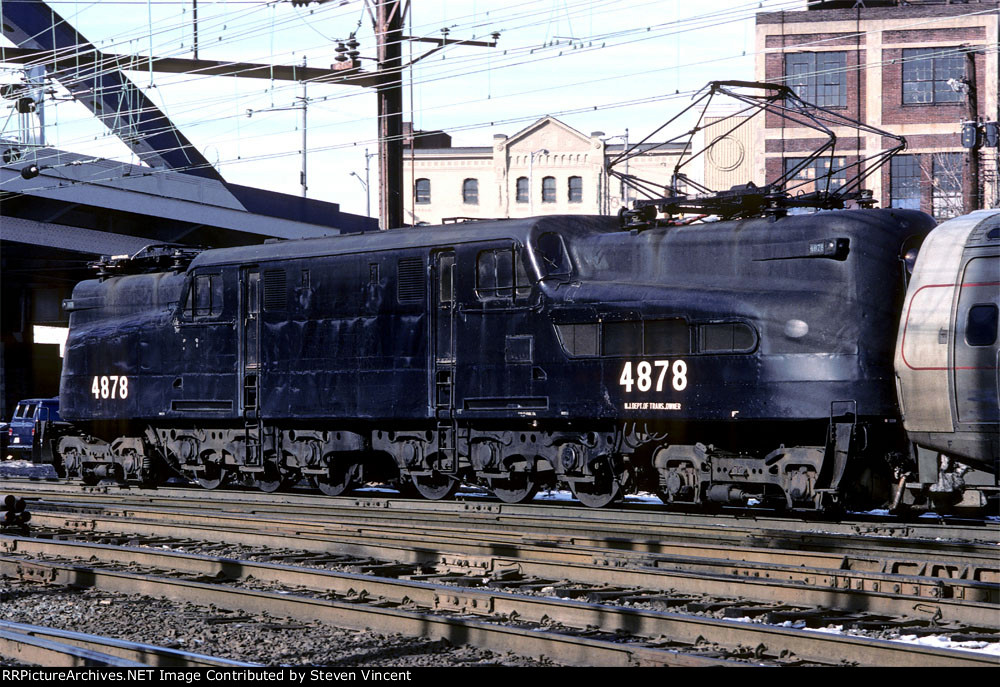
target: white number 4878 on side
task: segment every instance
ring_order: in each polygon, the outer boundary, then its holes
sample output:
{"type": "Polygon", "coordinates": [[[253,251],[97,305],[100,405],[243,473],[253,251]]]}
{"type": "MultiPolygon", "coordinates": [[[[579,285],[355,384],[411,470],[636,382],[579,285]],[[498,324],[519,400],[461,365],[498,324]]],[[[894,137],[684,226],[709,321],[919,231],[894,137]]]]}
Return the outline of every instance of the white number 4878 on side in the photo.
{"type": "Polygon", "coordinates": [[[94,375],[92,385],[91,392],[95,399],[126,399],[129,391],[128,376],[111,375],[105,376],[98,376],[94,375]]]}
{"type": "Polygon", "coordinates": [[[634,385],[641,392],[649,391],[653,386],[654,368],[656,372],[655,391],[659,392],[663,391],[664,381],[669,369],[672,374],[672,386],[675,391],[683,391],[687,385],[687,365],[685,361],[679,360],[674,361],[672,367],[669,360],[656,360],[651,363],[647,361],[640,361],[635,366],[635,374],[633,378],[633,361],[625,361],[618,384],[624,387],[626,393],[631,393],[634,385]]]}

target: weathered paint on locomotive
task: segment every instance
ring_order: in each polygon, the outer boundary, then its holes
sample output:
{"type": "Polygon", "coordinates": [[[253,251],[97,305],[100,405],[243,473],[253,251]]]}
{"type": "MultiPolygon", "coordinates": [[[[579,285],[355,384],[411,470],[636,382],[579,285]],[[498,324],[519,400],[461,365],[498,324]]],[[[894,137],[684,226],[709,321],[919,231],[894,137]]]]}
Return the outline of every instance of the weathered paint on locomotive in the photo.
{"type": "Polygon", "coordinates": [[[846,491],[840,479],[903,451],[892,381],[892,354],[905,286],[902,252],[921,241],[934,223],[924,214],[909,211],[857,210],[685,226],[644,226],[624,232],[613,217],[545,217],[302,240],[201,252],[183,271],[109,276],[79,285],[74,293],[62,394],[68,416],[82,432],[59,441],[66,471],[90,481],[106,475],[143,481],[156,477],[155,456],[212,488],[233,477],[268,491],[306,475],[328,494],[342,493],[372,468],[431,498],[445,497],[462,478],[484,482],[506,501],[528,499],[540,484],[567,483],[587,505],[606,505],[636,485],[655,490],[669,503],[739,502],[765,495],[793,507],[818,508],[846,491]]]}
{"type": "Polygon", "coordinates": [[[622,232],[612,218],[545,218],[285,242],[203,252],[183,274],[132,275],[82,283],[73,296],[78,309],[90,298],[96,310],[74,311],[64,373],[63,402],[71,419],[234,420],[242,417],[248,271],[261,275],[259,409],[265,419],[354,418],[424,419],[451,413],[462,419],[686,420],[825,419],[834,401],[853,401],[858,415],[889,416],[896,414],[889,361],[903,286],[898,251],[907,238],[927,231],[927,216],[903,211],[857,211],[622,232]],[[483,287],[483,255],[513,249],[531,283],[483,287]],[[667,323],[688,339],[670,354],[643,348],[643,322],[667,323]],[[559,334],[569,325],[591,325],[599,349],[569,356],[559,334]],[[749,337],[744,348],[706,350],[705,333],[736,324],[749,337]],[[199,312],[182,301],[197,279],[211,284],[222,303],[199,312]],[[442,308],[435,255],[452,254],[453,296],[442,308]],[[450,402],[442,407],[435,399],[435,373],[453,374],[450,402]],[[103,377],[127,379],[128,397],[101,391],[103,377]],[[557,235],[570,261],[553,269],[550,245],[557,235]],[[450,360],[435,362],[442,337],[452,337],[450,360]],[[401,285],[400,271],[408,262],[416,268],[413,284],[401,285]],[[403,287],[416,289],[417,296],[400,301],[403,287]]]}
{"type": "Polygon", "coordinates": [[[934,230],[924,244],[917,259],[904,309],[894,360],[905,427],[916,444],[997,474],[1000,464],[1000,375],[997,364],[1000,357],[1000,343],[997,336],[997,312],[1000,307],[1000,210],[984,210],[947,221],[934,230]],[[978,325],[982,333],[971,331],[978,325]]]}

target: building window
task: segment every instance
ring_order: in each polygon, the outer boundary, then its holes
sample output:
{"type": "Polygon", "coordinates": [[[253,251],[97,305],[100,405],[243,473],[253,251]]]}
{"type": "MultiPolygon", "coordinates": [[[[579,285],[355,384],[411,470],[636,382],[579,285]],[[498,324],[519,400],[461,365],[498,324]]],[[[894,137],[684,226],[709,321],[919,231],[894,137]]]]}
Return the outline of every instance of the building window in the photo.
{"type": "Polygon", "coordinates": [[[833,192],[843,187],[846,182],[846,158],[842,157],[833,158],[831,171],[831,157],[821,157],[805,165],[806,158],[785,158],[785,172],[788,177],[785,186],[785,190],[793,194],[808,193],[815,191],[828,191],[833,192]],[[826,184],[829,177],[829,185],[826,184]]]}
{"type": "Polygon", "coordinates": [[[891,208],[920,210],[920,159],[918,155],[897,155],[892,158],[891,165],[891,208]]]}
{"type": "Polygon", "coordinates": [[[529,192],[529,181],[527,177],[519,177],[516,182],[516,203],[527,203],[530,201],[529,192]]]}
{"type": "Polygon", "coordinates": [[[430,182],[428,178],[416,179],[415,190],[415,200],[416,204],[428,204],[431,202],[430,187],[430,182]]]}
{"type": "Polygon", "coordinates": [[[962,186],[963,174],[963,153],[935,153],[933,157],[933,165],[932,214],[937,220],[960,216],[963,212],[962,186]]]}
{"type": "Polygon", "coordinates": [[[548,176],[543,178],[542,187],[542,203],[556,203],[556,181],[554,177],[548,176]]]}
{"type": "Polygon", "coordinates": [[[478,179],[466,179],[463,183],[463,202],[466,204],[478,204],[478,179]]]}
{"type": "Polygon", "coordinates": [[[903,49],[903,104],[929,104],[962,102],[963,94],[951,88],[948,84],[949,79],[961,80],[965,77],[964,54],[953,54],[955,49],[927,48],[903,49]]]}
{"type": "Polygon", "coordinates": [[[842,108],[847,106],[846,93],[847,93],[846,80],[847,52],[823,52],[819,53],[793,53],[785,55],[785,82],[804,101],[822,107],[842,108]]]}
{"type": "Polygon", "coordinates": [[[582,177],[576,176],[570,176],[568,182],[568,199],[570,203],[578,203],[582,202],[582,177]]]}

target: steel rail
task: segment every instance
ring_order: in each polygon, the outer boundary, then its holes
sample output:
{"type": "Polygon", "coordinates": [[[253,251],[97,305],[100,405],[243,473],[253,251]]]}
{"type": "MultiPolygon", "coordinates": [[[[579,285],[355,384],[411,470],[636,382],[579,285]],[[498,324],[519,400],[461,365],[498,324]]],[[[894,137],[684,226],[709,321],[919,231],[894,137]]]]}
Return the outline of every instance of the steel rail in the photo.
{"type": "MultiPolygon", "coordinates": [[[[747,537],[735,536],[719,527],[701,527],[696,532],[672,530],[657,535],[647,529],[631,535],[610,531],[598,539],[590,529],[585,536],[577,532],[565,535],[536,531],[529,533],[495,530],[492,523],[485,520],[470,521],[463,517],[463,532],[488,538],[490,542],[507,541],[521,544],[534,540],[544,545],[570,545],[667,555],[698,555],[754,561],[780,562],[905,574],[914,574],[953,579],[959,577],[982,582],[1000,582],[1000,562],[997,558],[995,545],[958,542],[912,542],[893,538],[849,537],[819,533],[794,535],[781,531],[758,531],[747,537]],[[787,560],[781,561],[782,551],[787,552],[787,560]]],[[[456,537],[453,521],[420,524],[418,530],[415,523],[384,524],[368,515],[340,517],[335,513],[310,514],[267,511],[254,507],[249,512],[257,517],[259,529],[283,529],[301,533],[311,530],[316,532],[343,531],[375,533],[390,528],[400,536],[424,537],[437,531],[452,539],[456,537]]],[[[164,507],[187,516],[163,514],[156,517],[219,522],[224,519],[238,518],[246,512],[191,510],[190,506],[171,499],[164,507]]],[[[157,504],[118,505],[133,514],[155,512],[157,504]]],[[[36,508],[87,508],[69,503],[39,503],[36,508]]]]}
{"type": "Polygon", "coordinates": [[[0,621],[0,654],[22,662],[46,666],[92,666],[127,667],[154,665],[158,667],[253,667],[257,664],[243,662],[119,639],[19,623],[0,621]]]}
{"type": "MultiPolygon", "coordinates": [[[[904,548],[861,555],[836,550],[832,552],[779,548],[774,541],[765,546],[677,543],[666,541],[651,541],[625,549],[608,548],[608,541],[589,538],[534,538],[493,532],[487,529],[467,527],[457,533],[452,526],[404,527],[373,526],[363,522],[317,523],[295,517],[262,521],[260,514],[199,514],[182,511],[135,507],[103,509],[101,514],[83,513],[78,516],[36,510],[33,514],[34,523],[76,529],[123,529],[140,535],[169,526],[226,528],[260,532],[270,546],[275,535],[351,539],[361,542],[420,541],[426,546],[474,555],[484,553],[484,545],[491,552],[517,558],[523,550],[545,550],[549,556],[583,557],[597,565],[624,566],[633,561],[643,565],[669,567],[673,559],[683,560],[690,566],[696,558],[709,559],[711,568],[717,568],[720,561],[743,565],[777,565],[846,571],[857,574],[880,573],[944,580],[943,584],[960,586],[966,584],[980,588],[969,593],[957,590],[952,596],[983,599],[983,585],[1000,583],[1000,564],[995,547],[941,544],[941,551],[932,556],[921,551],[913,552],[904,548]],[[125,520],[148,522],[151,530],[144,531],[141,527],[118,524],[125,520]]],[[[940,588],[925,595],[941,596],[940,588]]],[[[175,532],[163,532],[168,536],[176,536],[175,532]]]]}
{"type": "MultiPolygon", "coordinates": [[[[258,519],[252,517],[198,525],[182,521],[176,525],[164,523],[164,517],[137,519],[134,512],[125,512],[118,518],[88,516],[84,518],[42,514],[35,517],[33,522],[86,532],[101,530],[127,535],[181,537],[190,541],[219,542],[277,550],[290,548],[322,554],[337,553],[414,564],[433,564],[439,569],[457,572],[515,570],[525,576],[600,585],[619,585],[656,590],[671,589],[697,595],[730,596],[734,594],[766,602],[787,602],[904,617],[930,618],[985,627],[1000,627],[1000,584],[844,568],[839,557],[826,566],[808,564],[809,558],[796,558],[793,552],[778,552],[780,563],[768,563],[764,555],[740,560],[738,551],[712,550],[722,557],[710,558],[700,549],[688,555],[612,553],[599,549],[506,544],[477,540],[403,536],[374,537],[367,533],[340,532],[323,536],[299,532],[263,533],[254,528],[258,519]]],[[[0,538],[0,550],[9,545],[0,538]]]]}
{"type": "Polygon", "coordinates": [[[129,668],[146,667],[142,663],[105,654],[96,651],[15,632],[0,630],[0,654],[15,660],[20,664],[27,665],[81,667],[122,667],[129,668]]]}
{"type": "Polygon", "coordinates": [[[3,575],[50,584],[95,588],[120,593],[145,595],[248,613],[264,613],[279,617],[290,617],[300,621],[319,621],[347,628],[448,640],[455,644],[468,644],[492,650],[503,649],[523,656],[552,657],[570,665],[647,666],[686,666],[741,665],[732,661],[646,646],[494,624],[478,620],[354,602],[260,591],[215,584],[94,568],[51,561],[28,561],[23,559],[0,557],[0,571],[3,575]]]}
{"type": "Polygon", "coordinates": [[[403,519],[436,515],[442,517],[460,515],[465,519],[490,521],[495,525],[537,521],[538,528],[563,533],[594,531],[651,534],[658,528],[687,526],[697,530],[725,531],[734,534],[767,530],[812,535],[819,529],[826,535],[864,535],[916,542],[922,540],[931,543],[943,539],[1000,543],[1000,522],[984,522],[976,526],[929,519],[907,521],[891,518],[879,521],[860,517],[841,521],[779,517],[770,513],[744,511],[698,514],[671,511],[660,505],[632,504],[610,509],[592,509],[569,503],[507,504],[475,496],[449,501],[408,500],[393,494],[367,496],[363,493],[337,497],[303,493],[259,493],[250,491],[206,490],[172,485],[153,490],[104,485],[88,486],[64,482],[3,478],[0,482],[0,490],[21,491],[25,495],[45,496],[74,495],[84,498],[128,495],[153,504],[160,501],[176,505],[179,499],[193,509],[212,508],[218,510],[232,506],[244,511],[248,506],[269,511],[294,504],[301,513],[314,511],[320,516],[339,518],[352,513],[371,519],[403,519]]]}
{"type": "MultiPolygon", "coordinates": [[[[752,568],[748,566],[733,566],[721,560],[715,569],[705,564],[686,569],[676,560],[677,568],[646,566],[629,569],[600,565],[584,558],[573,561],[564,556],[545,561],[546,549],[535,552],[538,558],[509,558],[494,554],[473,556],[432,552],[427,560],[409,563],[433,563],[438,573],[472,576],[516,574],[524,578],[565,581],[608,588],[662,591],[716,598],[739,597],[765,603],[797,604],[805,607],[829,608],[844,612],[861,612],[948,622],[995,629],[1000,628],[1000,607],[997,603],[998,588],[992,584],[971,587],[989,598],[977,598],[965,588],[959,588],[965,597],[950,598],[945,595],[956,590],[917,577],[857,574],[846,571],[814,570],[806,568],[752,568]]],[[[50,550],[53,544],[46,540],[13,537],[0,539],[0,551],[35,556],[50,550]]],[[[373,547],[342,547],[331,541],[330,546],[315,549],[320,555],[334,553],[385,558],[386,550],[373,547]]],[[[92,545],[96,557],[104,545],[73,542],[76,551],[86,551],[92,545]]],[[[188,572],[201,575],[216,575],[223,571],[198,567],[188,572]]],[[[121,560],[143,565],[144,557],[123,553],[121,560]]],[[[280,538],[271,549],[289,546],[286,538],[280,538]]],[[[390,553],[400,552],[397,544],[390,553]]],[[[127,553],[128,547],[115,550],[127,553]]]]}
{"type": "Polygon", "coordinates": [[[603,632],[625,633],[650,640],[656,638],[693,647],[706,637],[731,651],[740,647],[756,647],[755,656],[776,659],[780,657],[837,664],[846,656],[863,665],[898,666],[970,666],[997,665],[997,658],[958,650],[939,649],[882,640],[628,608],[585,602],[366,576],[184,554],[62,543],[49,552],[82,549],[92,557],[103,547],[104,557],[122,565],[125,556],[134,556],[153,568],[170,569],[205,565],[215,569],[215,577],[269,579],[281,582],[282,586],[299,585],[321,592],[353,597],[354,602],[258,591],[52,561],[40,561],[6,556],[0,557],[0,572],[22,579],[151,595],[254,612],[329,622],[342,625],[440,638],[494,648],[500,646],[523,655],[550,655],[577,665],[643,665],[671,663],[676,654],[633,643],[587,640],[585,646],[577,643],[581,638],[500,626],[464,617],[440,617],[440,612],[508,618],[539,623],[546,620],[574,628],[599,627],[603,632]],[[389,606],[385,602],[426,607],[424,612],[389,606]],[[359,601],[372,596],[380,603],[362,606],[359,601]]]}

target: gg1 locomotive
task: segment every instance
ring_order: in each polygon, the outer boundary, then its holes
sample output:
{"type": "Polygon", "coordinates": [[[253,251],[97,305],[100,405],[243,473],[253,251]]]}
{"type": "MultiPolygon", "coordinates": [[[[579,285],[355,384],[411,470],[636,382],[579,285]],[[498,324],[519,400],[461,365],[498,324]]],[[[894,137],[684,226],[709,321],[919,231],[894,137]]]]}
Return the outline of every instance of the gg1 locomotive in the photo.
{"type": "MultiPolygon", "coordinates": [[[[970,411],[959,402],[961,429],[993,436],[973,451],[952,452],[955,426],[926,425],[916,409],[951,382],[899,380],[919,442],[907,436],[900,415],[894,366],[897,330],[906,335],[905,356],[931,328],[954,348],[955,325],[927,320],[938,306],[910,299],[903,329],[899,328],[914,254],[935,225],[931,217],[915,211],[862,209],[676,226],[653,222],[624,230],[614,217],[555,216],[386,231],[213,250],[152,247],[134,257],[103,259],[98,278],[80,283],[64,306],[71,314],[61,385],[61,415],[73,424],[52,442],[57,470],[90,483],[107,478],[151,484],[180,473],[209,489],[236,482],[269,492],[305,479],[332,496],[367,482],[383,481],[431,499],[448,498],[462,482],[484,485],[505,502],[525,502],[542,486],[565,485],[587,506],[605,506],[634,490],[654,491],[668,504],[762,504],[811,511],[846,505],[879,505],[924,500],[955,466],[938,458],[948,453],[996,481],[996,372],[964,376],[995,396],[970,411]]],[[[953,293],[963,252],[942,228],[934,255],[921,255],[917,269],[950,269],[951,297],[993,326],[992,354],[996,356],[996,291],[959,289],[977,303],[969,306],[953,293]],[[993,303],[991,314],[976,304],[993,303]]],[[[954,502],[965,497],[960,475],[936,492],[954,502]]],[[[996,229],[982,232],[982,244],[996,256],[996,229]]],[[[916,369],[939,367],[919,357],[916,369]]]]}

